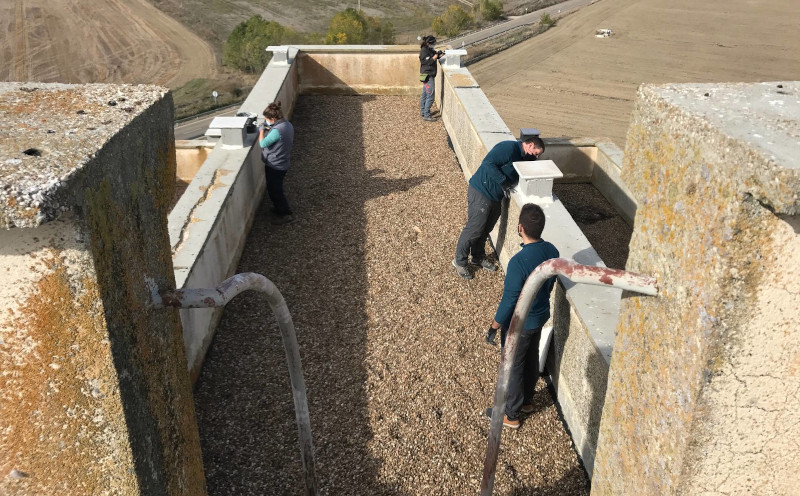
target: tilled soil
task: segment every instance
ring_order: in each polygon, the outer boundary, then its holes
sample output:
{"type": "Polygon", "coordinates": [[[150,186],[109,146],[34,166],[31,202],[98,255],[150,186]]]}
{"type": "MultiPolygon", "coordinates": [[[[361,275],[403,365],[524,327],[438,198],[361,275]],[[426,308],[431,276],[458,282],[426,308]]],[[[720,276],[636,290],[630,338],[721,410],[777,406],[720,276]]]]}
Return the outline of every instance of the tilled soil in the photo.
{"type": "Polygon", "coordinates": [[[797,21],[800,17],[800,3],[796,0],[772,0],[768,2],[717,0],[601,0],[558,20],[557,24],[545,33],[468,67],[492,104],[511,130],[530,127],[538,128],[544,137],[607,137],[623,149],[639,85],[645,83],[796,81],[800,70],[800,59],[797,55],[800,37],[797,21]],[[595,38],[595,29],[610,28],[614,34],[608,38],[595,38]]]}
{"type": "MultiPolygon", "coordinates": [[[[411,97],[304,96],[299,99],[293,118],[296,134],[292,165],[285,187],[297,220],[291,224],[276,227],[269,223],[269,199],[261,203],[237,272],[256,271],[273,280],[286,299],[297,330],[309,400],[321,495],[462,495],[478,493],[489,424],[482,412],[491,404],[499,359],[498,348],[485,344],[482,338],[502,293],[503,273],[478,272],[472,282],[459,279],[451,266],[456,240],[466,218],[466,185],[441,122],[426,123],[419,118],[418,99],[411,97]]],[[[250,293],[237,297],[226,309],[196,388],[195,399],[209,493],[213,495],[267,495],[302,494],[303,488],[292,397],[278,328],[262,295],[250,293]]],[[[494,494],[588,495],[588,482],[546,387],[540,379],[535,411],[518,431],[504,430],[494,494]]]]}

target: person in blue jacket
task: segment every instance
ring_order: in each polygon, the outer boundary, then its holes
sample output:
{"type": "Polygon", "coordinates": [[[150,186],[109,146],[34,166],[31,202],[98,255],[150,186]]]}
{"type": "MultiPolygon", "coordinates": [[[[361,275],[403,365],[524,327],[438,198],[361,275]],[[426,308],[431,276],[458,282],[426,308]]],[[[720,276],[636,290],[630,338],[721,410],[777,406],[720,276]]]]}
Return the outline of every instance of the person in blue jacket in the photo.
{"type": "MultiPolygon", "coordinates": [[[[505,409],[504,426],[515,429],[520,426],[520,416],[534,412],[532,400],[539,375],[539,354],[538,345],[543,325],[550,319],[550,295],[555,282],[555,276],[545,282],[535,296],[521,332],[518,338],[514,357],[509,357],[512,361],[509,378],[507,403],[505,409]]],[[[509,260],[501,301],[486,336],[486,340],[492,344],[497,330],[501,329],[501,345],[505,346],[505,338],[522,288],[528,277],[538,265],[547,260],[559,257],[559,253],[555,246],[540,238],[546,222],[543,210],[538,205],[530,203],[522,207],[519,218],[518,231],[523,241],[521,250],[509,260]]],[[[491,418],[491,407],[486,413],[491,418]]]]}
{"type": "Polygon", "coordinates": [[[455,257],[452,263],[458,275],[467,281],[474,277],[467,266],[470,254],[472,258],[471,263],[491,272],[497,271],[497,266],[485,258],[485,243],[490,233],[501,214],[501,203],[507,191],[517,183],[519,178],[513,166],[513,161],[528,161],[535,160],[544,152],[545,146],[543,141],[536,135],[521,142],[514,140],[503,141],[495,145],[486,156],[477,170],[470,179],[467,195],[468,207],[468,219],[459,237],[456,248],[455,257]]]}
{"type": "Polygon", "coordinates": [[[269,104],[263,112],[265,119],[265,125],[261,126],[258,139],[262,154],[262,160],[265,165],[265,172],[268,196],[273,204],[272,212],[277,216],[272,220],[272,224],[284,224],[293,221],[292,213],[283,188],[284,178],[290,166],[290,156],[293,144],[294,130],[293,125],[284,118],[280,102],[274,102],[269,104]]]}

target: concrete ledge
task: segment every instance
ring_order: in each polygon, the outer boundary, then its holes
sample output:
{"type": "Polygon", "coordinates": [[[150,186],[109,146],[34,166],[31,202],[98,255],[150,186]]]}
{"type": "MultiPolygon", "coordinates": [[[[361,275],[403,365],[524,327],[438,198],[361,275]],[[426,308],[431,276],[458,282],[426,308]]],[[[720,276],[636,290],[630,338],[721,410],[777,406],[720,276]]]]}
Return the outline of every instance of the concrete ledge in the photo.
{"type": "MultiPolygon", "coordinates": [[[[205,288],[214,287],[235,273],[249,230],[265,189],[265,178],[259,150],[253,134],[243,149],[226,149],[219,145],[215,146],[169,215],[169,229],[177,288],[205,288]]],[[[260,114],[268,103],[279,99],[286,114],[290,115],[297,97],[297,66],[271,62],[239,110],[260,114]]],[[[212,339],[223,309],[194,309],[180,311],[188,366],[192,380],[196,379],[199,374],[205,354],[212,339]]]]}

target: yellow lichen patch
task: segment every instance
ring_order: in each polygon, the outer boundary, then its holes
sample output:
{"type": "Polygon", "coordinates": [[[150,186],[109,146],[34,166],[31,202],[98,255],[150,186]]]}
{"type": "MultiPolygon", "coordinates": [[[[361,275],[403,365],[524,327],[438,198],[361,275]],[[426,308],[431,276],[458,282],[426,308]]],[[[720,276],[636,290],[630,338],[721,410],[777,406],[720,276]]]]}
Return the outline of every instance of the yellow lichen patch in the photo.
{"type": "MultiPolygon", "coordinates": [[[[112,486],[121,494],[136,494],[137,481],[124,467],[132,467],[132,457],[127,445],[127,436],[109,344],[106,335],[102,307],[96,282],[90,276],[70,276],[66,259],[52,250],[46,260],[46,269],[30,294],[22,300],[9,325],[18,330],[0,347],[0,461],[0,473],[7,474],[13,469],[25,473],[27,477],[13,482],[15,494],[100,494],[112,486]]],[[[8,479],[0,479],[0,493],[4,492],[3,485],[8,479]]]]}

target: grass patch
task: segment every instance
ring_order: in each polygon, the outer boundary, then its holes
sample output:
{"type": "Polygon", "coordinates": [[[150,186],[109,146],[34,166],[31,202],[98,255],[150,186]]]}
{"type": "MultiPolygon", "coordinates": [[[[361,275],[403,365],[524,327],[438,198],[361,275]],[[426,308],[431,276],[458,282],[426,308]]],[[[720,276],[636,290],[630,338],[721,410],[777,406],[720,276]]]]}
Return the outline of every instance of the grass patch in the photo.
{"type": "Polygon", "coordinates": [[[255,75],[236,74],[214,79],[193,79],[186,84],[173,90],[173,96],[175,111],[175,119],[179,119],[217,108],[243,101],[249,93],[257,78],[255,75]],[[212,91],[217,91],[218,95],[216,102],[212,95],[212,91]]]}
{"type": "Polygon", "coordinates": [[[555,25],[538,23],[530,26],[523,26],[479,43],[472,44],[468,48],[468,54],[464,61],[464,65],[468,65],[500,52],[535,36],[543,33],[555,25]]]}

